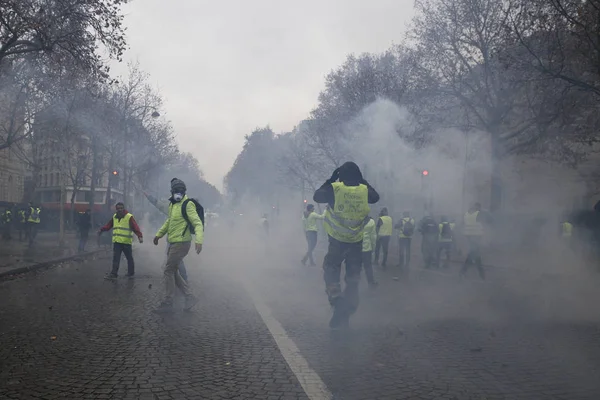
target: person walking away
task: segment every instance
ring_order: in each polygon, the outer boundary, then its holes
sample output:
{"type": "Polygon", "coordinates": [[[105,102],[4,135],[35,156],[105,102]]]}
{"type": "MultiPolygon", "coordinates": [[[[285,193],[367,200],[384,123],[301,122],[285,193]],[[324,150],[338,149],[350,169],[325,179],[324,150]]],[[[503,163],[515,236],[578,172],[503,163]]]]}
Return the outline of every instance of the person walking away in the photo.
{"type": "Polygon", "coordinates": [[[27,221],[26,210],[24,209],[19,209],[17,213],[18,217],[17,225],[17,229],[19,234],[19,241],[22,241],[24,236],[26,240],[27,238],[27,221]]]}
{"type": "Polygon", "coordinates": [[[1,218],[2,232],[2,239],[6,241],[10,241],[12,239],[11,234],[11,229],[13,221],[12,220],[12,214],[11,210],[7,208],[2,214],[0,220],[1,218]]]}
{"type": "Polygon", "coordinates": [[[87,209],[84,213],[80,214],[77,223],[77,225],[80,237],[78,249],[80,253],[84,252],[88,240],[89,234],[91,227],[91,210],[87,209]]]}
{"type": "Polygon", "coordinates": [[[331,177],[319,188],[315,192],[313,198],[314,202],[327,204],[324,220],[324,228],[328,235],[329,243],[323,266],[326,291],[330,305],[335,309],[328,325],[333,329],[348,326],[349,318],[357,309],[359,300],[358,288],[362,266],[362,245],[364,229],[369,220],[368,215],[370,211],[369,205],[379,202],[379,194],[368,183],[363,177],[359,168],[354,162],[347,162],[334,171],[331,177]],[[340,281],[341,275],[341,265],[344,260],[346,265],[345,282],[345,288],[342,294],[340,281]]]}
{"type": "Polygon", "coordinates": [[[380,212],[376,227],[377,237],[377,241],[375,249],[375,265],[378,265],[379,259],[380,249],[384,250],[383,251],[383,255],[382,266],[384,269],[387,265],[387,261],[389,245],[390,240],[393,230],[393,223],[392,218],[388,215],[388,210],[385,206],[380,212]]]}
{"type": "Polygon", "coordinates": [[[420,222],[419,230],[422,235],[422,243],[421,247],[423,258],[425,268],[430,268],[435,265],[439,231],[438,225],[432,216],[428,214],[420,222]]]}
{"type": "Polygon", "coordinates": [[[565,214],[562,219],[559,230],[559,234],[562,242],[565,247],[572,251],[574,251],[573,229],[573,225],[569,220],[568,216],[565,214]]]}
{"type": "Polygon", "coordinates": [[[378,286],[378,282],[375,281],[374,277],[372,261],[373,253],[373,249],[376,245],[377,239],[376,225],[373,218],[369,218],[369,222],[365,226],[363,235],[362,254],[362,264],[370,288],[374,288],[378,286]]]}
{"type": "Polygon", "coordinates": [[[41,219],[41,210],[39,207],[35,206],[33,202],[29,202],[29,207],[27,219],[27,235],[29,239],[29,246],[32,247],[38,232],[41,219]]]}
{"type": "Polygon", "coordinates": [[[265,253],[268,253],[269,249],[269,239],[270,241],[269,234],[270,226],[267,214],[263,214],[259,221],[259,238],[262,238],[265,253]]]}
{"type": "Polygon", "coordinates": [[[443,264],[443,269],[444,268],[448,268],[451,260],[451,256],[453,248],[454,238],[454,232],[455,224],[448,221],[447,217],[443,216],[441,218],[441,222],[439,225],[439,233],[437,255],[437,264],[438,266],[442,265],[441,262],[441,257],[442,253],[445,253],[445,260],[443,264]]]}
{"type": "Polygon", "coordinates": [[[118,272],[120,264],[121,255],[124,254],[128,264],[128,270],[127,277],[131,279],[135,276],[135,269],[132,251],[133,235],[135,233],[140,243],[143,243],[143,236],[139,227],[132,214],[126,210],[123,203],[120,202],[116,204],[116,212],[106,225],[100,228],[98,232],[99,237],[104,232],[112,229],[113,254],[112,269],[104,278],[108,280],[114,280],[118,278],[118,272]]]}
{"type": "Polygon", "coordinates": [[[197,254],[201,253],[204,236],[203,209],[197,201],[188,197],[186,193],[187,189],[185,183],[181,180],[176,178],[171,181],[171,193],[169,209],[167,219],[155,235],[153,242],[156,246],[164,235],[168,235],[169,247],[166,263],[164,268],[165,298],[155,311],[160,313],[172,311],[175,286],[180,290],[185,297],[185,303],[184,310],[190,311],[198,301],[192,294],[187,282],[181,276],[179,272],[179,266],[190,251],[193,233],[195,237],[195,249],[197,254]]]}
{"type": "Polygon", "coordinates": [[[324,215],[319,214],[314,211],[314,204],[308,204],[303,214],[303,221],[304,229],[308,247],[307,252],[302,259],[302,264],[305,265],[307,261],[310,261],[310,266],[314,266],[316,265],[313,258],[313,252],[317,244],[318,234],[318,228],[317,221],[323,219],[324,215]]]}
{"type": "Polygon", "coordinates": [[[467,272],[471,265],[475,265],[477,267],[481,280],[485,279],[485,272],[482,265],[481,248],[482,240],[484,232],[483,223],[489,223],[491,218],[488,214],[481,211],[481,203],[475,203],[464,215],[463,231],[468,245],[468,253],[465,261],[460,273],[460,277],[465,277],[467,272]]]}
{"type": "MultiPolygon", "coordinates": [[[[168,216],[170,203],[168,200],[165,202],[161,202],[156,198],[152,196],[145,191],[143,193],[150,203],[162,213],[166,216],[168,216]]],[[[178,267],[180,274],[184,281],[188,282],[187,270],[183,258],[178,267]]],[[[168,253],[168,249],[170,245],[167,237],[166,255],[168,253]]],[[[174,178],[170,181],[173,182],[179,178],[174,178]]]]}
{"type": "Polygon", "coordinates": [[[412,238],[414,234],[415,226],[415,220],[410,217],[410,213],[407,211],[405,211],[402,218],[395,226],[399,233],[398,235],[399,241],[399,262],[398,267],[403,268],[408,268],[410,263],[411,253],[411,248],[412,238]]]}

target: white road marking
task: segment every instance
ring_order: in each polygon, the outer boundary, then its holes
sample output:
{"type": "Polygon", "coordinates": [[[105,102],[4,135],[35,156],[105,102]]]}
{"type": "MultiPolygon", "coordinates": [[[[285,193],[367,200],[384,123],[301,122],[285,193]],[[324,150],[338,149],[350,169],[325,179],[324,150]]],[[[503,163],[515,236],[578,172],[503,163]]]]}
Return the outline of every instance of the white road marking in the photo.
{"type": "Polygon", "coordinates": [[[272,314],[271,310],[265,303],[261,294],[251,283],[244,281],[243,284],[247,292],[253,301],[255,307],[274,339],[282,355],[292,371],[300,383],[304,391],[310,400],[325,400],[332,399],[332,395],[317,373],[311,368],[306,360],[301,354],[298,348],[294,342],[287,334],[283,327],[272,314]]]}

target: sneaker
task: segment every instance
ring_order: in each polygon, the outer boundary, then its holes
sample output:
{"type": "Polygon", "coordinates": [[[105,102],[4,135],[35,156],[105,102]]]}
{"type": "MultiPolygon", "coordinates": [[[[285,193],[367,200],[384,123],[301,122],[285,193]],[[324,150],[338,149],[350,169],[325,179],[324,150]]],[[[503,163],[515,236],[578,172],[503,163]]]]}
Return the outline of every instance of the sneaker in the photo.
{"type": "Polygon", "coordinates": [[[159,307],[154,310],[152,310],[156,313],[169,313],[173,311],[173,307],[172,303],[164,302],[162,302],[159,306],[159,307]]]}
{"type": "Polygon", "coordinates": [[[114,281],[115,280],[119,277],[118,276],[113,274],[108,274],[103,278],[106,280],[114,281]]]}
{"type": "Polygon", "coordinates": [[[186,298],[185,300],[184,311],[191,311],[192,308],[198,303],[198,299],[195,296],[191,295],[187,297],[186,298]]]}
{"type": "Polygon", "coordinates": [[[131,274],[128,274],[125,276],[129,279],[134,279],[135,275],[133,274],[129,275],[131,274]]]}

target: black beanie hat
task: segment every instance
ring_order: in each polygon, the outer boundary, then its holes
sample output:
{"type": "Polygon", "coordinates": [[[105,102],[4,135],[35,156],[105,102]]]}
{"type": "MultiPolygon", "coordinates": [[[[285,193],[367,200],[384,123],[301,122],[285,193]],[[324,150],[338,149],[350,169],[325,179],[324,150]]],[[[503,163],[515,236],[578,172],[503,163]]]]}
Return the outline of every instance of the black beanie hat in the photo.
{"type": "Polygon", "coordinates": [[[185,183],[181,180],[177,178],[173,178],[171,181],[171,192],[185,192],[187,188],[186,187],[185,183]]]}

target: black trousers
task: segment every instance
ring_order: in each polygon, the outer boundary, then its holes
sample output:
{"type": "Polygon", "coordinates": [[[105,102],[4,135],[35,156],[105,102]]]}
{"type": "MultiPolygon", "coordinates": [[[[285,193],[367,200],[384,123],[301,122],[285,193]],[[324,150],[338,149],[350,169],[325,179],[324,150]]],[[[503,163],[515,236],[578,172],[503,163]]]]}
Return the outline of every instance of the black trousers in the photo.
{"type": "Polygon", "coordinates": [[[362,254],[362,265],[365,271],[366,278],[368,283],[371,284],[375,283],[373,271],[372,260],[372,251],[363,251],[362,254]]]}
{"type": "Polygon", "coordinates": [[[460,272],[461,276],[465,276],[470,266],[474,264],[477,268],[481,279],[485,279],[485,272],[483,268],[480,248],[481,246],[481,237],[477,236],[467,236],[466,238],[468,242],[469,250],[467,257],[464,263],[463,267],[460,272]]]}
{"type": "Polygon", "coordinates": [[[89,235],[89,230],[85,229],[82,229],[80,233],[80,239],[78,248],[79,252],[83,252],[85,251],[85,247],[87,243],[89,235]]]}
{"type": "Polygon", "coordinates": [[[305,233],[308,246],[308,248],[307,252],[303,258],[301,263],[305,264],[307,260],[310,260],[310,265],[315,265],[315,263],[313,257],[313,252],[317,244],[317,232],[315,231],[306,231],[306,233],[305,233]]]}
{"type": "Polygon", "coordinates": [[[37,235],[39,223],[27,222],[27,235],[29,239],[29,245],[32,246],[37,235]]]}
{"type": "Polygon", "coordinates": [[[437,265],[440,266],[441,259],[442,253],[445,253],[446,258],[443,265],[445,269],[446,268],[449,267],[449,264],[451,260],[451,254],[453,247],[453,242],[444,242],[440,241],[438,244],[437,259],[437,265]]]}
{"type": "Polygon", "coordinates": [[[380,250],[381,248],[383,251],[383,255],[382,266],[385,266],[387,262],[388,253],[390,238],[392,237],[388,236],[381,236],[379,237],[378,237],[376,242],[375,257],[375,263],[378,263],[380,250]]]}
{"type": "Polygon", "coordinates": [[[411,246],[412,238],[407,238],[399,237],[399,267],[401,268],[408,267],[410,263],[411,255],[411,246]]]}
{"type": "Polygon", "coordinates": [[[135,272],[134,267],[134,262],[132,252],[132,244],[113,243],[113,259],[111,275],[118,275],[119,265],[120,267],[121,254],[124,254],[127,260],[128,266],[128,275],[134,275],[135,272]]]}
{"type": "Polygon", "coordinates": [[[437,245],[437,234],[433,235],[423,235],[422,240],[422,253],[424,261],[425,267],[428,268],[432,267],[435,263],[436,259],[437,245]]]}
{"type": "Polygon", "coordinates": [[[324,260],[324,279],[326,286],[326,290],[330,304],[336,307],[343,306],[350,315],[357,310],[359,302],[359,295],[358,288],[362,266],[362,241],[355,243],[347,243],[338,241],[330,236],[328,250],[324,260]],[[345,261],[345,287],[343,293],[341,290],[341,263],[345,261]]]}

